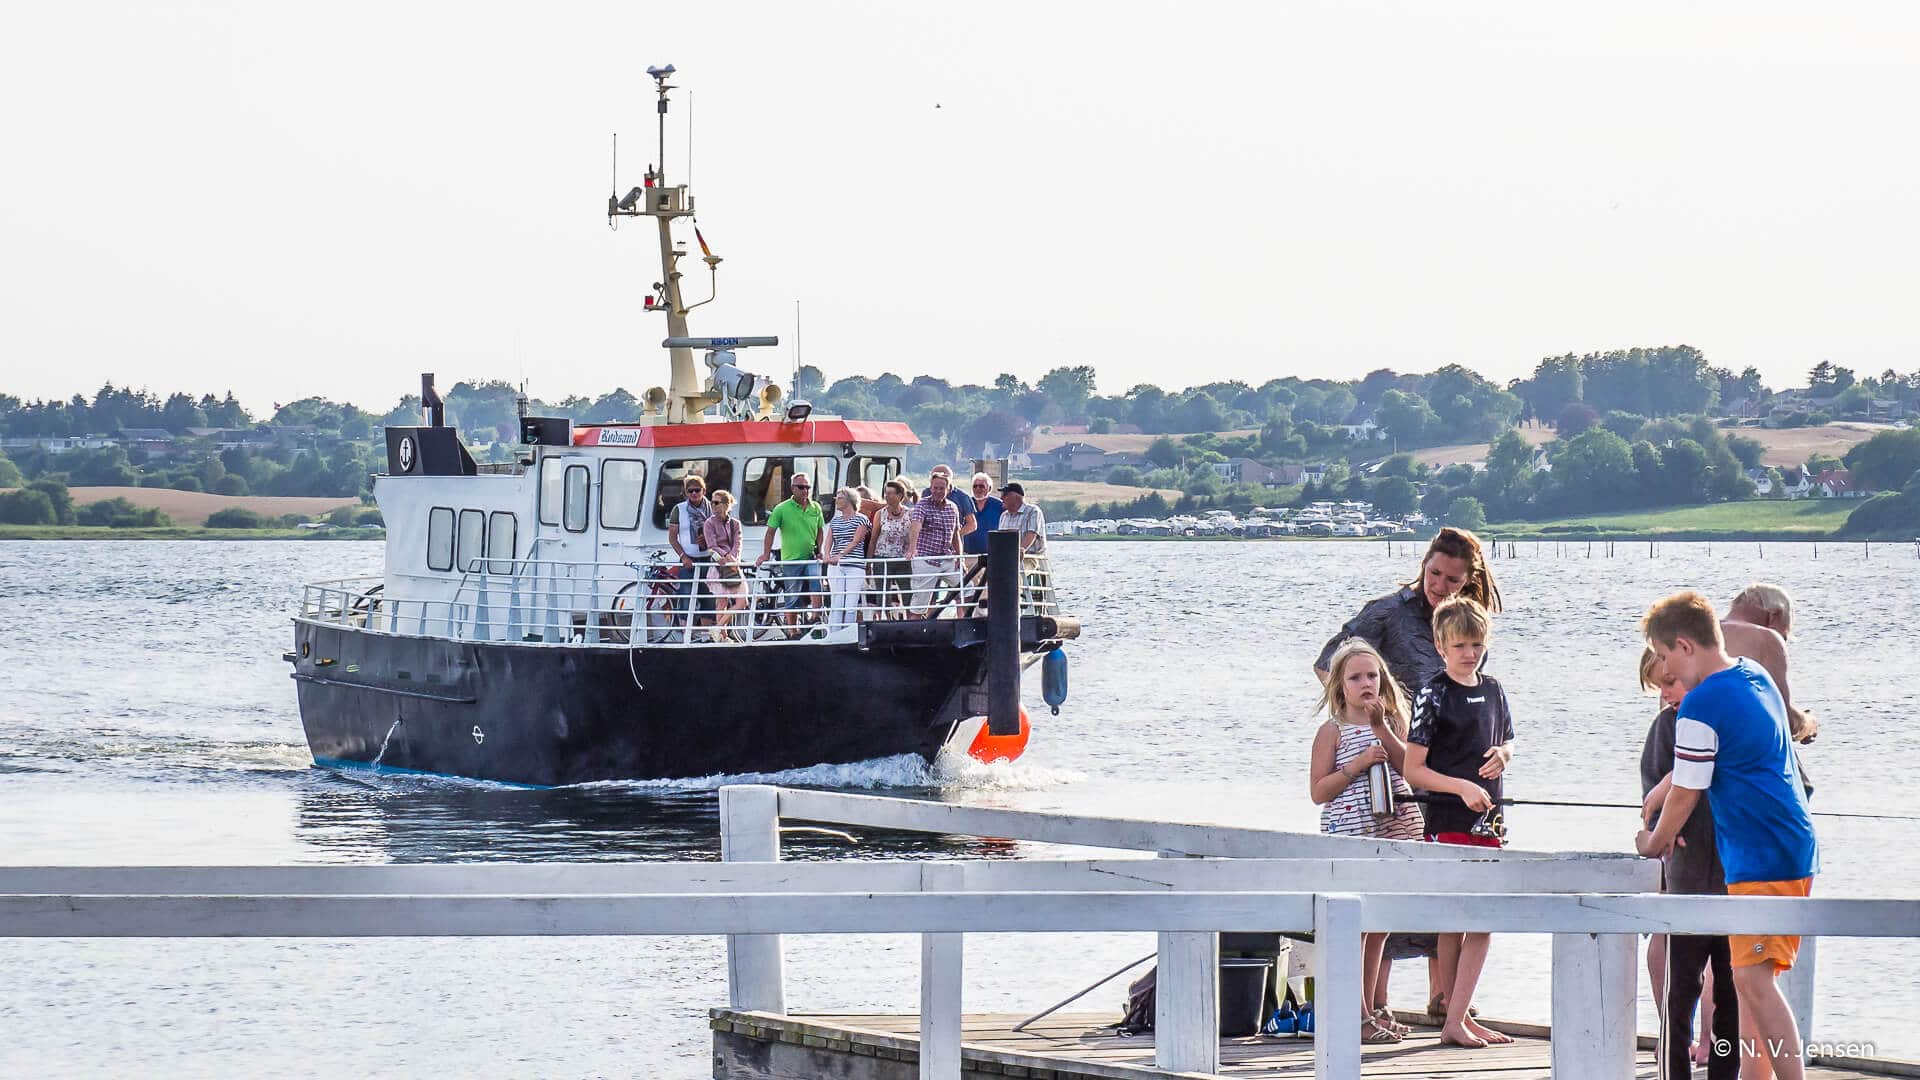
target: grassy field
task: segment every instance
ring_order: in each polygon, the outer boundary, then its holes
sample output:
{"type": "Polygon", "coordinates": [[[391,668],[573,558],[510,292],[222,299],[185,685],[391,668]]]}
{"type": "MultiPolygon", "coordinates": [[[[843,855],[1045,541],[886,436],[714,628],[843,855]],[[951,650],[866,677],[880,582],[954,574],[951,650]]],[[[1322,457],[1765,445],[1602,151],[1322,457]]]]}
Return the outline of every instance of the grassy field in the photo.
{"type": "Polygon", "coordinates": [[[32,526],[0,524],[0,540],[371,540],[384,538],[384,530],[377,528],[342,528],[326,530],[292,529],[213,529],[195,526],[179,526],[148,528],[113,528],[101,526],[32,526]]]}
{"type": "Polygon", "coordinates": [[[1117,500],[1128,502],[1139,498],[1151,491],[1157,491],[1171,502],[1183,497],[1178,489],[1159,489],[1093,482],[1032,480],[1021,482],[1027,494],[1040,502],[1044,511],[1049,503],[1070,502],[1083,506],[1096,502],[1111,503],[1117,500]]]}
{"type": "MultiPolygon", "coordinates": [[[[1030,448],[1031,453],[1043,453],[1069,442],[1081,443],[1099,448],[1109,453],[1143,453],[1154,441],[1162,436],[1149,434],[1067,435],[1057,434],[1046,428],[1031,435],[1030,448]]],[[[1258,433],[1258,428],[1230,430],[1214,433],[1223,436],[1239,437],[1258,433]]],[[[1180,443],[1195,433],[1166,435],[1175,443],[1180,443]]]]}
{"type": "Polygon", "coordinates": [[[1744,501],[1657,510],[1585,515],[1550,520],[1500,522],[1489,525],[1481,534],[1503,540],[1612,538],[1691,539],[1826,539],[1843,525],[1848,514],[1862,504],[1862,499],[1810,499],[1793,501],[1744,501]]]}
{"type": "MultiPolygon", "coordinates": [[[[1853,446],[1865,441],[1881,431],[1899,426],[1858,422],[1839,422],[1816,427],[1777,429],[1746,427],[1723,429],[1725,434],[1751,438],[1763,444],[1762,463],[1769,467],[1800,466],[1815,452],[1841,457],[1853,446]]],[[[1416,460],[1437,468],[1456,463],[1485,460],[1488,443],[1470,443],[1427,448],[1411,452],[1416,460]]],[[[1524,427],[1516,429],[1530,444],[1540,445],[1554,438],[1556,433],[1547,427],[1524,427]]]]}
{"type": "Polygon", "coordinates": [[[233,496],[159,488],[135,487],[71,487],[70,491],[76,506],[120,497],[137,507],[156,507],[168,516],[176,526],[200,527],[211,514],[224,509],[239,508],[276,518],[289,513],[317,518],[338,507],[360,505],[357,498],[233,496]]]}

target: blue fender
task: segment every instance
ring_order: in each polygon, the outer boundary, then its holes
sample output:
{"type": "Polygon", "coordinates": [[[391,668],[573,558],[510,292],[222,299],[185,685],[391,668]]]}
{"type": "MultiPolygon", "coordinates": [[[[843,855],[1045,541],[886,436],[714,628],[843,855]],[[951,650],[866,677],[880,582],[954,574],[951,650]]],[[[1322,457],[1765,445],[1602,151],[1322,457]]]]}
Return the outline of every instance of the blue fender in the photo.
{"type": "Polygon", "coordinates": [[[1056,647],[1046,654],[1042,664],[1042,679],[1044,700],[1050,707],[1054,715],[1058,715],[1061,705],[1066,701],[1068,694],[1068,663],[1066,655],[1060,647],[1056,647]]]}

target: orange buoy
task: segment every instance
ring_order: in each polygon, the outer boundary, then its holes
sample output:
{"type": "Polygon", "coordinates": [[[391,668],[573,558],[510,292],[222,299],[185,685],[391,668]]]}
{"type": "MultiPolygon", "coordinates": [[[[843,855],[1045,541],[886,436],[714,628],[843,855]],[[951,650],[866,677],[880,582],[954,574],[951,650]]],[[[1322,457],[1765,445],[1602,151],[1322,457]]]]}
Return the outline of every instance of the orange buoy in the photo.
{"type": "Polygon", "coordinates": [[[957,724],[949,743],[950,747],[966,746],[966,755],[983,763],[1016,760],[1024,752],[1031,733],[1031,726],[1027,711],[1022,707],[1019,713],[1019,730],[1017,734],[997,736],[991,734],[986,717],[970,717],[957,724]]]}

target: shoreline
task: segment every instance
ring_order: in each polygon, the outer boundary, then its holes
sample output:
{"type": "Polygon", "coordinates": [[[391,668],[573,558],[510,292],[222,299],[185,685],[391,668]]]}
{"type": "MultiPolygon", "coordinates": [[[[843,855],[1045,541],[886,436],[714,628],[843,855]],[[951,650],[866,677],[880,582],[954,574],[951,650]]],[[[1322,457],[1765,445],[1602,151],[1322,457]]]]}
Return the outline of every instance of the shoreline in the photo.
{"type": "Polygon", "coordinates": [[[64,540],[113,541],[166,540],[286,541],[383,540],[386,530],[378,527],[335,527],[327,530],[292,528],[237,529],[208,528],[203,526],[174,526],[119,528],[100,526],[0,525],[0,541],[64,540]]]}

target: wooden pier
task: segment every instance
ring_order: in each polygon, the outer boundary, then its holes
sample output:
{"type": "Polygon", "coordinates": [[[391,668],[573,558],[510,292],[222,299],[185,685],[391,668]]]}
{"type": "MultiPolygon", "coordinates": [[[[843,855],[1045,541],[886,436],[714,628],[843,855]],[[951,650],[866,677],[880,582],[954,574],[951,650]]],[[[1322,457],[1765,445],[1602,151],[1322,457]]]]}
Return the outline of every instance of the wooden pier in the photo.
{"type": "MultiPolygon", "coordinates": [[[[1118,1015],[1057,1014],[1014,1033],[1022,1017],[1009,1014],[977,1014],[962,1018],[961,1077],[1027,1077],[1033,1080],[1139,1080],[1211,1076],[1291,1079],[1315,1074],[1313,1037],[1238,1037],[1219,1040],[1220,1073],[1174,1072],[1155,1068],[1153,1036],[1120,1037],[1112,1030],[1118,1015]]],[[[919,1076],[919,1018],[911,1015],[843,1014],[783,1015],[716,1009],[712,1011],[715,1080],[790,1080],[801,1077],[832,1077],[838,1080],[916,1080],[919,1076]]],[[[1490,1020],[1486,1024],[1515,1036],[1515,1044],[1474,1050],[1438,1044],[1438,1027],[1419,1025],[1403,1043],[1363,1046],[1361,1076],[1390,1078],[1443,1077],[1452,1080],[1548,1080],[1552,1056],[1546,1027],[1490,1020]]],[[[1905,1063],[1873,1062],[1874,1072],[1817,1063],[1807,1069],[1808,1080],[1920,1074],[1920,1066],[1902,1069],[1905,1063]]],[[[1641,1035],[1633,1076],[1650,1080],[1658,1076],[1652,1038],[1641,1035]]],[[[1405,1013],[1402,1018],[1417,1025],[1431,1018],[1405,1013]]]]}

